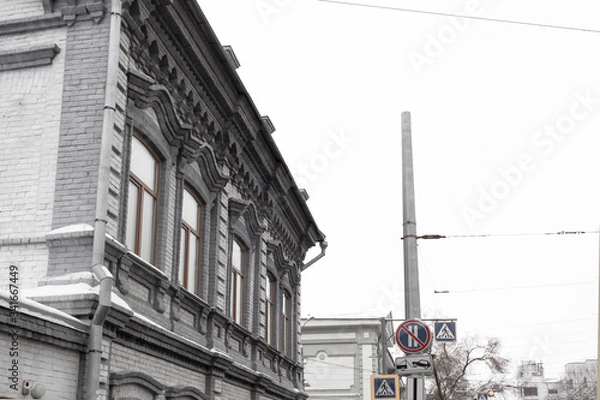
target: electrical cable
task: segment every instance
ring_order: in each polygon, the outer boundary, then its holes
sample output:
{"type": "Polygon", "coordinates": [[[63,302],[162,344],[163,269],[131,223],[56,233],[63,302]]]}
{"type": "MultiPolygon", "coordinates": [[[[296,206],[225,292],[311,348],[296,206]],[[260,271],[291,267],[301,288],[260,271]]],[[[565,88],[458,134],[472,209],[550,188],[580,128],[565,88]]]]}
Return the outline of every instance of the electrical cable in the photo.
{"type": "Polygon", "coordinates": [[[539,232],[517,233],[495,233],[473,234],[449,234],[445,235],[441,234],[409,235],[401,238],[403,240],[410,237],[413,237],[417,239],[433,240],[442,239],[471,238],[507,237],[528,236],[551,236],[560,235],[564,236],[569,235],[579,235],[598,234],[600,231],[564,231],[552,232],[539,232]]]}
{"type": "Polygon", "coordinates": [[[363,3],[356,3],[338,0],[317,0],[322,2],[345,5],[381,9],[404,12],[425,14],[450,17],[464,18],[484,21],[489,22],[504,23],[521,25],[539,27],[557,29],[578,31],[590,33],[600,33],[600,30],[586,28],[574,27],[559,25],[547,24],[519,21],[493,18],[464,15],[450,13],[429,11],[404,8],[387,6],[365,4],[363,3]]]}

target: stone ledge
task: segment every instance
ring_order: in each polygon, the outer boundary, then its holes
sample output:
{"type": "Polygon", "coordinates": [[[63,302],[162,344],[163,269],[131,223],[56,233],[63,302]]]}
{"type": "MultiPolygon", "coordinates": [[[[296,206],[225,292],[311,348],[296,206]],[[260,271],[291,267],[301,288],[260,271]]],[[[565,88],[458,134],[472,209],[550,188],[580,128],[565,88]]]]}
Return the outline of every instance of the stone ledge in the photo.
{"type": "Polygon", "coordinates": [[[27,68],[52,64],[54,57],[60,52],[60,48],[55,44],[26,49],[5,51],[0,52],[0,71],[6,71],[27,68]]]}
{"type": "Polygon", "coordinates": [[[10,21],[3,22],[0,31],[0,36],[17,34],[54,28],[67,26],[60,12],[39,17],[17,19],[10,21]]]}

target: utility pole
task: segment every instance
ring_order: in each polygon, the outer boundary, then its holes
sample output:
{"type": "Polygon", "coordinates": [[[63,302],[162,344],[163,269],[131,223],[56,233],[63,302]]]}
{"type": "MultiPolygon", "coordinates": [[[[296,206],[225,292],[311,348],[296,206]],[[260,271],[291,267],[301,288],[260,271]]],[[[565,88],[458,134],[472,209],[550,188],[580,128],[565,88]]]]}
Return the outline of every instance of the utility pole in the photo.
{"type": "Polygon", "coordinates": [[[405,315],[406,319],[421,319],[419,281],[417,257],[417,242],[414,181],[411,128],[411,117],[409,112],[406,111],[402,113],[402,181],[403,203],[403,238],[404,260],[404,280],[405,302],[405,315]]]}
{"type": "MultiPolygon", "coordinates": [[[[403,203],[403,234],[404,268],[405,319],[421,319],[419,281],[417,255],[417,242],[414,181],[411,128],[411,117],[409,112],[405,111],[402,115],[402,181],[403,203]]],[[[404,400],[424,400],[425,396],[424,378],[420,376],[408,376],[404,400]]]]}

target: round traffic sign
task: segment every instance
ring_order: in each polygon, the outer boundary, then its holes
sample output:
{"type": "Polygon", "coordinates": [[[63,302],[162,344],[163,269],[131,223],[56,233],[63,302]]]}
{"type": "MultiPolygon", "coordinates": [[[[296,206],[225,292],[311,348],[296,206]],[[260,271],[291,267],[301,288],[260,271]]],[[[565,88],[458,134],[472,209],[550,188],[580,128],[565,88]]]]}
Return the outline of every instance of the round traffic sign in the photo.
{"type": "Polygon", "coordinates": [[[395,335],[398,346],[406,353],[419,353],[425,351],[431,343],[431,333],[429,327],[419,320],[405,320],[397,329],[395,335]]]}

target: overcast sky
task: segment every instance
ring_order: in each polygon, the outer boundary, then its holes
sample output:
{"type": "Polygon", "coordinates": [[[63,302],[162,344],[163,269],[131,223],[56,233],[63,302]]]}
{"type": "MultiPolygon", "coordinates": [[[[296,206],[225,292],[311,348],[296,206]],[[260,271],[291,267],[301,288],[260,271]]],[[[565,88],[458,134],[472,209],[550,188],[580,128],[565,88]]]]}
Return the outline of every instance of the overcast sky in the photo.
{"type": "Polygon", "coordinates": [[[597,357],[599,234],[563,235],[523,235],[567,231],[597,232],[600,224],[600,45],[599,2],[590,0],[561,1],[471,0],[436,1],[396,0],[364,0],[365,7],[314,0],[198,0],[222,44],[232,46],[241,64],[239,73],[261,114],[269,115],[277,129],[273,135],[299,185],[309,191],[309,207],[329,243],[326,257],[303,272],[302,315],[320,317],[394,314],[396,318],[404,318],[403,289],[401,165],[401,111],[411,111],[412,122],[418,234],[491,235],[418,241],[422,318],[457,317],[458,335],[499,336],[514,367],[521,359],[543,360],[548,377],[559,377],[565,363],[597,357]],[[407,9],[580,28],[576,30],[496,22],[411,12],[407,9]]]}

